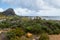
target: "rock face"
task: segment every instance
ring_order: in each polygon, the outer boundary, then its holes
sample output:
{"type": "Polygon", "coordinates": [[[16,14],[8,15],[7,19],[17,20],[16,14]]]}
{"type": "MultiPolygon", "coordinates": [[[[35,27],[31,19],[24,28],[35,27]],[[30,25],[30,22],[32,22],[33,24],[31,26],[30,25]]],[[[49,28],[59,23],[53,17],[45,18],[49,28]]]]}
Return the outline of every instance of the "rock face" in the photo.
{"type": "Polygon", "coordinates": [[[11,8],[7,9],[7,10],[3,12],[3,14],[8,16],[15,15],[15,13],[13,9],[11,8]]]}

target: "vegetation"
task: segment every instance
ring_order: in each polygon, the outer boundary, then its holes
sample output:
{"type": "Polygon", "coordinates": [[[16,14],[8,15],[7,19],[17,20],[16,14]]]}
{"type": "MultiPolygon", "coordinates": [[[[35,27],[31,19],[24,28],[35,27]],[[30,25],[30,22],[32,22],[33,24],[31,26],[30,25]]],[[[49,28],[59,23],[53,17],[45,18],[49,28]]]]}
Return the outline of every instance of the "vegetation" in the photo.
{"type": "MultiPolygon", "coordinates": [[[[1,29],[8,28],[15,29],[10,31],[11,32],[7,32],[7,36],[9,39],[10,40],[14,40],[12,39],[16,40],[19,39],[20,36],[24,35],[24,34],[29,32],[33,34],[37,34],[41,35],[41,36],[40,40],[44,40],[44,37],[45,39],[47,35],[42,33],[46,33],[50,35],[53,34],[60,34],[60,21],[55,21],[57,20],[53,21],[55,20],[45,20],[44,18],[44,20],[39,17],[26,17],[28,16],[23,17],[19,16],[21,17],[17,16],[5,16],[2,20],[1,22],[0,20],[0,27],[1,29]],[[4,21],[4,19],[5,19],[5,20],[4,21]]],[[[48,36],[47,39],[45,40],[48,40],[48,36]]]]}
{"type": "Polygon", "coordinates": [[[45,33],[42,33],[39,39],[40,40],[49,40],[49,36],[45,33]]]}
{"type": "MultiPolygon", "coordinates": [[[[49,20],[41,19],[40,17],[36,16],[37,17],[29,16],[30,17],[26,16],[17,16],[12,8],[7,9],[6,11],[2,12],[0,12],[0,28],[1,30],[2,28],[3,32],[6,27],[8,30],[6,33],[7,40],[20,40],[21,36],[25,36],[26,39],[24,40],[28,40],[28,38],[26,38],[26,33],[28,37],[35,35],[38,35],[36,34],[40,35],[40,36],[39,40],[49,40],[49,36],[48,35],[56,34],[60,34],[60,19],[59,21],[57,20],[49,20]],[[10,30],[9,31],[9,29],[10,29],[10,30]]],[[[2,33],[4,32],[1,33],[4,34],[6,32],[2,33]]],[[[0,35],[1,35],[1,34],[0,33],[0,35]]],[[[4,38],[4,40],[5,40],[5,39],[4,38]]]]}
{"type": "Polygon", "coordinates": [[[7,18],[7,16],[1,21],[0,22],[0,28],[4,28],[2,29],[7,28],[17,28],[15,27],[22,28],[24,30],[26,31],[24,32],[30,32],[35,34],[40,33],[47,32],[45,33],[52,34],[60,34],[60,21],[47,20],[43,20],[39,17],[34,17],[34,19],[31,18],[33,17],[23,17],[15,16],[11,17],[13,16],[8,16],[7,18]],[[5,20],[4,21],[4,19],[5,19],[5,20]]]}
{"type": "Polygon", "coordinates": [[[6,36],[8,39],[9,40],[18,40],[19,39],[20,40],[20,38],[18,38],[25,34],[25,33],[21,28],[17,28],[15,29],[14,29],[9,32],[7,32],[6,36]]]}

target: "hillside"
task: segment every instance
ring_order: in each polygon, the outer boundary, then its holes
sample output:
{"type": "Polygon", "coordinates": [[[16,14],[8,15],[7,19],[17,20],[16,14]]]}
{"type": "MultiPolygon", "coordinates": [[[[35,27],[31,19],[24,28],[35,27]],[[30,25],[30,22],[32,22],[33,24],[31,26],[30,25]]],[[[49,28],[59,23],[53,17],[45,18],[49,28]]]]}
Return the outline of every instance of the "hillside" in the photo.
{"type": "MultiPolygon", "coordinates": [[[[35,40],[42,40],[43,39],[44,40],[44,38],[49,40],[49,37],[50,37],[50,40],[52,35],[59,35],[60,34],[60,21],[57,21],[57,20],[45,20],[45,19],[42,19],[39,16],[35,16],[35,17],[34,16],[17,16],[13,10],[13,9],[9,9],[3,12],[0,12],[0,36],[3,39],[3,37],[6,37],[7,39],[6,40],[33,40],[34,38],[35,40]],[[33,17],[33,18],[32,17],[33,17]]],[[[53,36],[53,37],[56,38],[53,36]]],[[[5,39],[4,40],[5,40],[5,39]]]]}

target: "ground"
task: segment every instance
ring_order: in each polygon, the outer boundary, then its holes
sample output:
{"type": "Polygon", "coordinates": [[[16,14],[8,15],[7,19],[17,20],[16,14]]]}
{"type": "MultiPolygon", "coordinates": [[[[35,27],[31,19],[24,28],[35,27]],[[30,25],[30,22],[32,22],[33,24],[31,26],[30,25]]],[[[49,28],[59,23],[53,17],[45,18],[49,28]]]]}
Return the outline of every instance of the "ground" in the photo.
{"type": "MultiPolygon", "coordinates": [[[[37,39],[38,40],[39,38],[39,36],[35,35],[34,34],[31,38],[27,38],[25,35],[21,37],[21,40],[33,40],[37,39]]],[[[6,37],[5,36],[7,35],[3,34],[8,30],[3,31],[5,30],[0,30],[0,40],[6,40],[6,37]]],[[[60,40],[60,34],[58,35],[49,35],[50,40],[60,40]]]]}

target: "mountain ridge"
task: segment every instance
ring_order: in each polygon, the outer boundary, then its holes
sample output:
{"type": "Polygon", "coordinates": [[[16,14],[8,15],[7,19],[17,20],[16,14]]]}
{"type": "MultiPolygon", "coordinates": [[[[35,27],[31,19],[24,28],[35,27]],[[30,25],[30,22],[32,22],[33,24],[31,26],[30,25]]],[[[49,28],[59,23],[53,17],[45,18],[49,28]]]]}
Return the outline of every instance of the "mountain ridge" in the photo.
{"type": "Polygon", "coordinates": [[[10,8],[8,8],[8,9],[2,12],[0,12],[0,14],[8,16],[12,16],[16,15],[14,11],[14,9],[10,8]]]}

